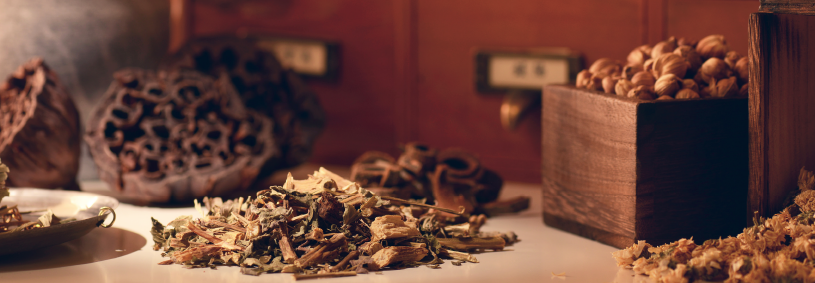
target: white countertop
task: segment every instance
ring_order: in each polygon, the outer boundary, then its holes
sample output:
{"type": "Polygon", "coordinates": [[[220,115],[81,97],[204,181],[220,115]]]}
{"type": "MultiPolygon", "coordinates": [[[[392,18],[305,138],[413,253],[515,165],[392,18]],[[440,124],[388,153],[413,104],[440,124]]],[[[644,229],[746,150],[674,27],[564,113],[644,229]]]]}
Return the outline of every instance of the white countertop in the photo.
{"type": "MultiPolygon", "coordinates": [[[[530,196],[532,200],[530,209],[519,214],[494,217],[489,220],[481,231],[514,231],[522,241],[500,252],[488,252],[475,255],[481,263],[465,263],[460,266],[453,266],[448,259],[439,269],[432,269],[424,266],[399,270],[386,270],[379,274],[372,273],[353,277],[318,279],[322,282],[453,282],[648,282],[647,277],[633,275],[632,271],[618,268],[611,256],[615,248],[543,225],[542,217],[542,196],[539,184],[507,183],[502,194],[502,198],[520,195],[530,196]],[[565,273],[564,277],[552,275],[565,273]]],[[[116,210],[117,219],[112,228],[97,228],[82,238],[57,246],[26,254],[11,255],[0,259],[0,282],[62,282],[66,283],[119,282],[288,282],[294,281],[292,274],[264,274],[256,277],[241,274],[238,267],[220,267],[216,269],[186,269],[179,265],[157,265],[166,258],[161,257],[160,252],[152,250],[152,237],[149,232],[151,227],[150,216],[165,224],[181,215],[199,216],[193,207],[175,208],[142,207],[129,204],[120,204],[116,210]]],[[[100,181],[82,182],[83,190],[90,191],[104,186],[100,181]]]]}

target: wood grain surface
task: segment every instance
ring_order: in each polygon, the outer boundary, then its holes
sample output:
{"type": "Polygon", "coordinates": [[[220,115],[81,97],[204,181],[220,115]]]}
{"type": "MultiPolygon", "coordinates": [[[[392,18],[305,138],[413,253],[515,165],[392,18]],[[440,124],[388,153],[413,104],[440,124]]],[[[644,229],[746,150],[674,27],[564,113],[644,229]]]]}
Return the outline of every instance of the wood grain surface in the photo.
{"type": "Polygon", "coordinates": [[[810,34],[815,28],[815,15],[756,13],[751,15],[749,28],[750,40],[750,107],[750,211],[757,211],[766,216],[774,214],[782,209],[784,200],[791,190],[797,190],[797,177],[801,167],[815,168],[815,111],[811,111],[815,105],[815,61],[815,38],[810,34]]]}
{"type": "Polygon", "coordinates": [[[748,154],[747,142],[748,128],[747,102],[745,98],[658,101],[642,101],[578,89],[570,86],[547,86],[543,92],[542,137],[542,167],[544,194],[544,220],[549,225],[622,248],[636,240],[646,240],[654,245],[689,237],[699,240],[738,234],[747,222],[745,215],[747,194],[748,154]]]}

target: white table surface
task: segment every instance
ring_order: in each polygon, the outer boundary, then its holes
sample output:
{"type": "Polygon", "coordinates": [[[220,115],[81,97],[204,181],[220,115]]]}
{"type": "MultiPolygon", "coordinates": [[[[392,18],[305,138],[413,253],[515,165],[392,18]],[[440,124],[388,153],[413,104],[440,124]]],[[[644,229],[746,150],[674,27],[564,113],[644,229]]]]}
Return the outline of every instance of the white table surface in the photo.
{"type": "MultiPolygon", "coordinates": [[[[453,266],[448,259],[439,269],[423,267],[395,270],[386,270],[379,274],[369,274],[343,278],[317,279],[322,282],[566,282],[649,282],[647,277],[633,275],[632,271],[618,268],[611,256],[615,248],[543,225],[542,216],[542,196],[539,184],[507,183],[502,194],[502,198],[520,195],[530,196],[532,200],[530,209],[518,214],[491,218],[481,230],[486,231],[514,231],[522,241],[500,252],[488,252],[475,255],[481,263],[465,263],[460,266],[453,266]],[[566,273],[563,277],[552,275],[566,273]]],[[[7,256],[0,259],[0,282],[63,282],[67,283],[118,282],[294,282],[292,274],[264,274],[256,277],[241,274],[238,267],[219,267],[215,269],[186,269],[179,265],[157,265],[168,258],[161,258],[160,252],[152,250],[152,237],[149,232],[151,227],[150,216],[165,224],[181,215],[199,216],[193,207],[173,208],[142,207],[129,204],[120,204],[116,210],[117,220],[111,229],[97,228],[82,238],[57,246],[30,253],[7,256]]],[[[98,181],[81,182],[84,191],[104,190],[105,185],[98,181]]],[[[306,177],[294,175],[298,179],[306,177]]]]}

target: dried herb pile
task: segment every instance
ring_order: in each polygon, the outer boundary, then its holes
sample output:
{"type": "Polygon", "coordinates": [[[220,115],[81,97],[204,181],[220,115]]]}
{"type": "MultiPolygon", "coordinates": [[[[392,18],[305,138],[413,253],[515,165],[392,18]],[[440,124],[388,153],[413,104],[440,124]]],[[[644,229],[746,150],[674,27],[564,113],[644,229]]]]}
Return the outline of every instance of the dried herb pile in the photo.
{"type": "Polygon", "coordinates": [[[166,226],[153,219],[154,250],[163,250],[162,255],[171,258],[159,264],[179,264],[189,267],[214,267],[220,265],[241,266],[241,273],[253,275],[272,272],[293,273],[296,279],[348,276],[391,268],[399,268],[426,265],[435,269],[446,259],[452,259],[454,265],[479,261],[469,252],[479,250],[499,250],[518,241],[514,233],[481,232],[480,228],[486,221],[485,215],[469,215],[462,212],[428,205],[424,202],[377,195],[321,167],[305,180],[294,180],[290,174],[283,186],[273,186],[257,193],[255,198],[224,201],[220,198],[203,198],[203,206],[196,201],[196,207],[204,217],[197,219],[187,216],[178,217],[166,226]]]}
{"type": "Polygon", "coordinates": [[[795,192],[794,203],[769,219],[758,217],[754,218],[754,226],[746,228],[742,233],[734,237],[707,240],[699,246],[691,239],[681,239],[675,242],[655,247],[642,240],[628,248],[612,253],[618,265],[633,269],[636,273],[648,275],[657,282],[692,282],[697,280],[734,282],[815,282],[815,213],[815,174],[802,168],[798,182],[799,190],[795,192]]]}
{"type": "MultiPolygon", "coordinates": [[[[23,219],[22,215],[29,212],[20,212],[16,205],[10,206],[4,205],[0,205],[0,233],[22,231],[37,228],[50,226],[59,224],[64,221],[73,221],[74,219],[61,220],[54,215],[52,211],[47,210],[46,213],[39,217],[37,221],[27,221],[23,219]]],[[[5,184],[8,177],[9,170],[8,166],[4,164],[0,160],[0,203],[5,196],[9,196],[9,191],[5,184]]]]}

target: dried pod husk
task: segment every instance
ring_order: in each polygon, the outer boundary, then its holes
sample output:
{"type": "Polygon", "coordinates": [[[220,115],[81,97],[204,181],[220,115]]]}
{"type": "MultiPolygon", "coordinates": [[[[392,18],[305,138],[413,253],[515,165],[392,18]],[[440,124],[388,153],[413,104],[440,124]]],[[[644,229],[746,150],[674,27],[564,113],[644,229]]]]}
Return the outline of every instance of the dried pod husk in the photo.
{"type": "Polygon", "coordinates": [[[698,53],[697,54],[695,50],[692,46],[683,45],[674,50],[674,54],[681,55],[679,56],[683,57],[688,64],[687,72],[685,77],[693,77],[702,64],[702,60],[698,53]]]}
{"type": "Polygon", "coordinates": [[[654,62],[652,73],[656,79],[666,74],[672,74],[680,78],[684,78],[689,67],[689,63],[685,61],[683,57],[677,54],[671,53],[666,53],[659,57],[654,62]]]}
{"type": "Polygon", "coordinates": [[[66,88],[60,81],[56,74],[39,58],[34,58],[19,67],[10,77],[0,84],[0,139],[0,158],[13,172],[6,185],[16,187],[61,188],[79,190],[76,179],[79,164],[80,145],[79,134],[80,129],[78,112],[66,88]]]}
{"type": "Polygon", "coordinates": [[[699,70],[698,73],[703,81],[708,82],[712,79],[717,81],[729,77],[731,72],[728,65],[721,59],[714,57],[705,61],[699,70]]]}
{"type": "Polygon", "coordinates": [[[649,72],[646,71],[642,71],[637,73],[632,77],[631,81],[634,85],[635,86],[652,86],[655,84],[656,80],[653,75],[649,72]]]}
{"type": "Polygon", "coordinates": [[[643,45],[632,50],[629,54],[627,58],[628,65],[637,65],[642,66],[646,60],[650,58],[650,51],[645,51],[651,48],[647,45],[643,45]]]}
{"type": "Polygon", "coordinates": [[[653,71],[654,63],[654,58],[649,58],[651,59],[646,60],[643,65],[643,70],[648,72],[652,72],[653,71]]]}
{"type": "Polygon", "coordinates": [[[623,67],[621,74],[622,77],[628,80],[632,80],[630,79],[638,72],[643,71],[642,63],[638,65],[628,65],[623,67]]]}
{"type": "MultiPolygon", "coordinates": [[[[317,96],[300,78],[294,71],[282,67],[273,53],[258,47],[253,41],[226,37],[198,38],[189,42],[171,58],[165,62],[165,69],[171,70],[180,69],[191,69],[217,78],[223,73],[227,74],[232,84],[246,107],[269,117],[273,123],[274,138],[278,153],[269,160],[258,175],[262,179],[268,177],[275,171],[300,165],[310,158],[315,143],[325,127],[326,116],[317,96]]],[[[268,184],[256,184],[260,188],[268,188],[268,184]]]]}
{"type": "Polygon", "coordinates": [[[578,88],[586,88],[592,76],[591,71],[590,73],[588,69],[584,69],[577,74],[575,81],[575,86],[578,88]]]}
{"type": "Polygon", "coordinates": [[[744,56],[741,55],[735,51],[729,51],[725,56],[724,60],[732,70],[735,66],[736,62],[744,56]]]}
{"type": "Polygon", "coordinates": [[[704,60],[715,57],[715,58],[724,59],[729,49],[729,48],[723,35],[709,35],[698,42],[696,46],[696,51],[702,58],[704,60]]]}
{"type": "Polygon", "coordinates": [[[737,79],[735,77],[726,78],[721,80],[717,80],[714,84],[711,84],[711,97],[733,97],[738,95],[740,90],[737,83],[737,79]]]}
{"type": "Polygon", "coordinates": [[[682,81],[682,89],[690,89],[694,91],[694,92],[698,92],[699,91],[699,87],[697,83],[692,79],[685,79],[683,80],[682,81]]]}
{"type": "Polygon", "coordinates": [[[677,47],[677,42],[674,36],[668,39],[660,42],[654,45],[651,52],[651,58],[658,58],[662,55],[668,53],[672,53],[677,47]]]}
{"type": "Polygon", "coordinates": [[[603,58],[596,60],[590,67],[588,71],[595,75],[601,73],[608,75],[619,72],[621,69],[621,65],[616,61],[609,58],[603,58]]]}
{"type": "Polygon", "coordinates": [[[232,86],[227,75],[216,80],[206,75],[190,70],[181,70],[157,73],[138,69],[127,69],[114,73],[115,79],[91,115],[85,139],[99,171],[99,178],[126,197],[149,202],[186,201],[198,197],[222,195],[247,188],[254,182],[263,165],[277,153],[272,121],[264,115],[245,108],[238,94],[232,86]]]}
{"type": "Polygon", "coordinates": [[[602,85],[604,92],[611,94],[615,94],[615,87],[619,78],[610,76],[606,76],[602,81],[602,85]]]}
{"type": "Polygon", "coordinates": [[[705,86],[700,88],[698,93],[700,97],[701,98],[705,98],[712,97],[712,93],[716,92],[715,91],[715,81],[711,81],[714,83],[711,85],[705,86]]]}
{"type": "Polygon", "coordinates": [[[641,85],[639,86],[634,87],[636,88],[631,89],[627,95],[627,97],[636,98],[644,100],[653,100],[657,97],[656,96],[652,87],[650,86],[641,85]]]}
{"type": "Polygon", "coordinates": [[[740,84],[747,84],[749,81],[749,59],[746,57],[741,57],[735,64],[733,70],[735,74],[738,78],[740,84]]]}
{"type": "Polygon", "coordinates": [[[695,91],[691,89],[682,89],[678,91],[675,97],[677,99],[687,99],[700,98],[700,95],[695,91]]]}
{"type": "Polygon", "coordinates": [[[626,96],[629,92],[630,90],[634,88],[634,84],[630,81],[625,79],[620,79],[615,86],[615,93],[618,95],[622,96],[626,96]]]}
{"type": "Polygon", "coordinates": [[[692,47],[696,46],[697,42],[684,38],[679,38],[677,41],[677,45],[680,46],[688,46],[692,47]]]}
{"type": "Polygon", "coordinates": [[[746,97],[749,95],[749,89],[748,84],[743,84],[739,91],[739,96],[746,97]]]}
{"type": "Polygon", "coordinates": [[[666,95],[661,95],[663,96],[659,96],[656,100],[670,100],[674,99],[673,97],[666,95]]]}
{"type": "Polygon", "coordinates": [[[602,80],[609,75],[602,73],[596,73],[592,75],[592,76],[589,80],[588,84],[587,84],[586,88],[590,90],[601,91],[603,90],[602,84],[602,80]]]}
{"type": "Polygon", "coordinates": [[[676,75],[672,74],[665,74],[658,79],[655,83],[654,88],[655,93],[659,96],[669,96],[673,97],[680,88],[681,81],[676,75]]]}

